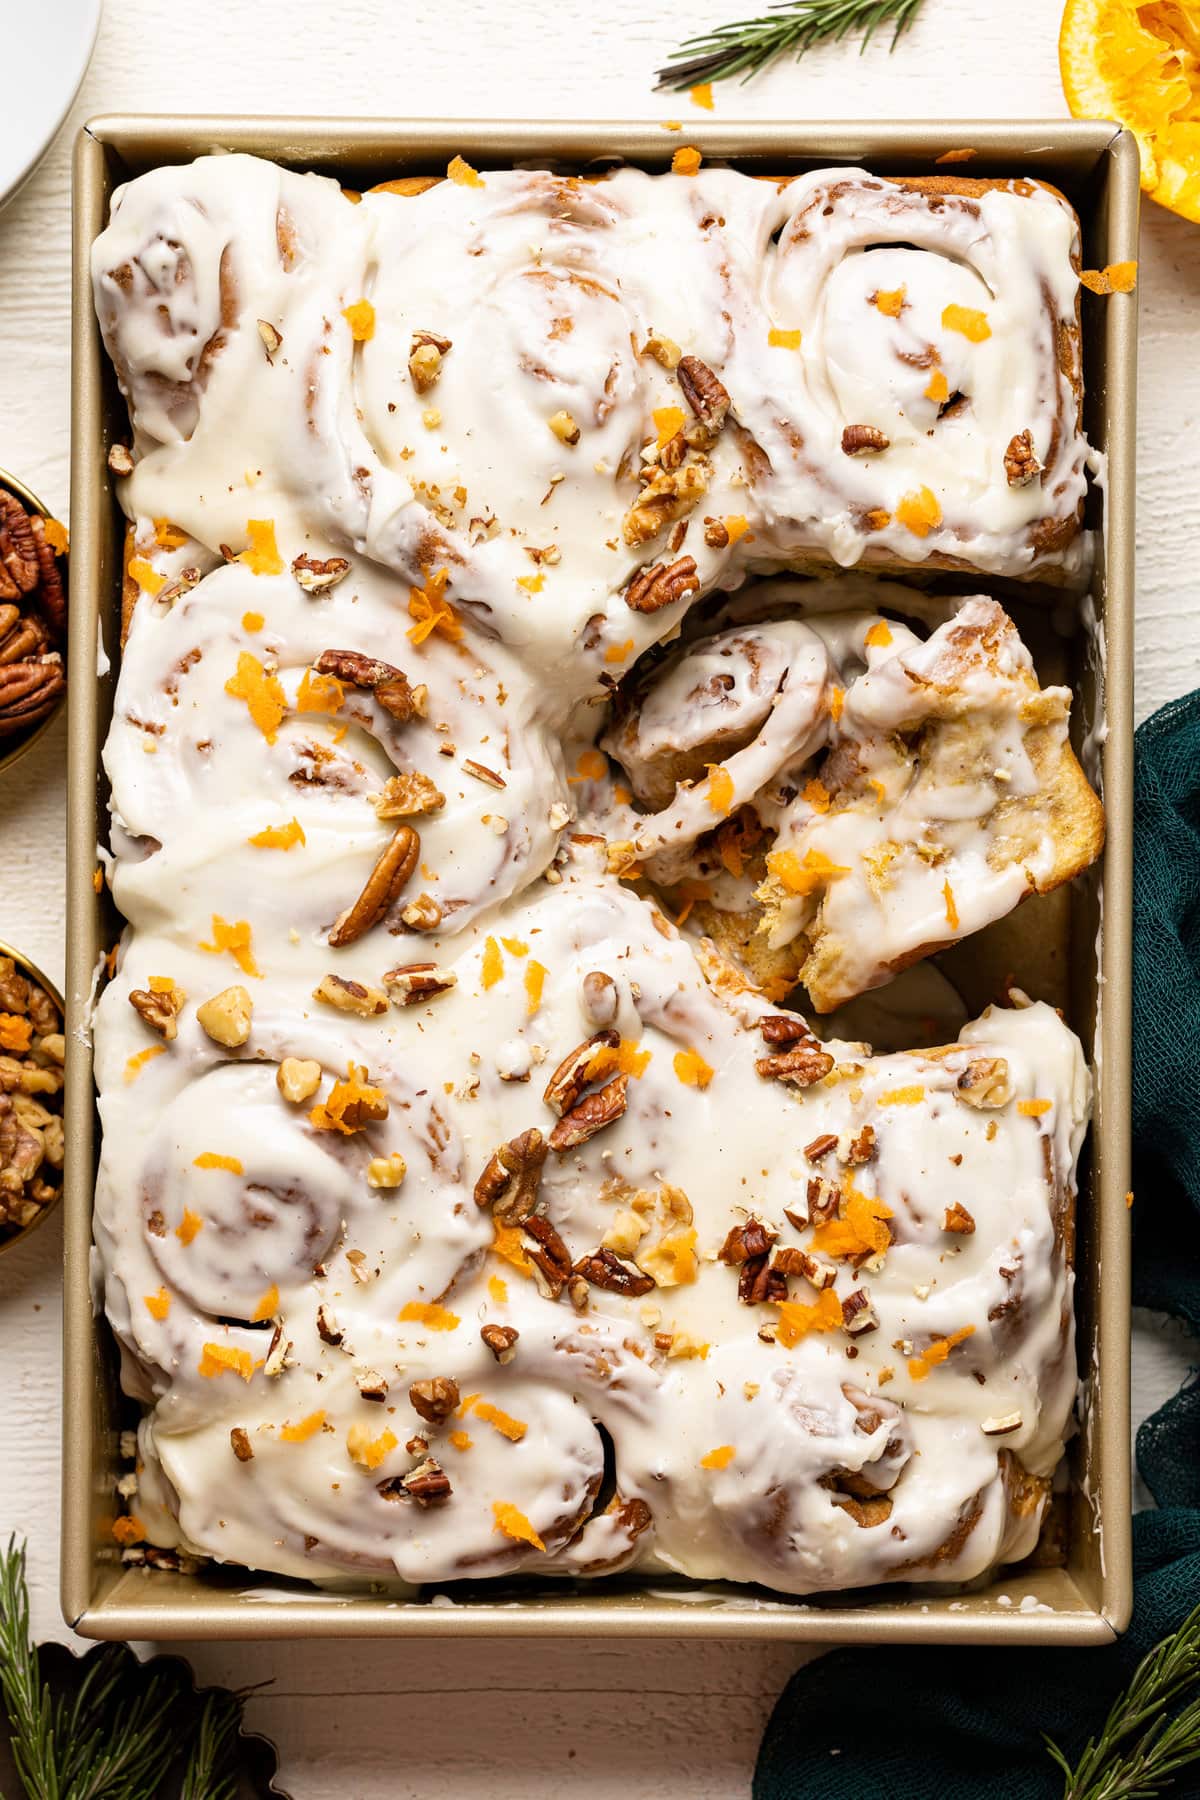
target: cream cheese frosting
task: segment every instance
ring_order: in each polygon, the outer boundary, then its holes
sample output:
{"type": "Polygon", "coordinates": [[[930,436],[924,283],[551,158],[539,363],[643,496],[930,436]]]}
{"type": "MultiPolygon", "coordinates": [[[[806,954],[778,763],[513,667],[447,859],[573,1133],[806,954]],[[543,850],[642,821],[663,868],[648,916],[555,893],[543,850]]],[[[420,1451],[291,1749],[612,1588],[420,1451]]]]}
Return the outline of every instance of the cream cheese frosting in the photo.
{"type": "MultiPolygon", "coordinates": [[[[901,188],[840,170],[778,186],[715,169],[690,180],[622,172],[594,185],[529,171],[347,202],[333,184],[243,157],[144,175],[121,191],[94,255],[98,311],[132,409],[136,471],[121,487],[134,534],[133,607],[105,756],[113,814],[111,886],[128,926],[95,1019],[103,1139],[94,1227],[105,1303],[142,1416],[132,1535],[223,1562],[317,1580],[653,1570],[805,1593],[892,1580],[967,1580],[1034,1547],[1074,1398],[1071,1219],[1090,1086],[1079,1042],[1049,1006],[994,1007],[942,1047],[889,1053],[813,1033],[659,907],[647,878],[675,879],[718,816],[689,754],[716,746],[724,812],[754,800],[790,853],[862,865],[882,827],[838,821],[777,794],[853,738],[903,844],[940,833],[953,860],[959,936],[1012,906],[1028,885],[984,866],[994,792],[879,765],[919,678],[939,679],[1017,789],[1039,790],[1011,693],[1037,694],[1061,739],[1068,696],[1037,687],[1025,648],[994,601],[945,602],[858,581],[737,587],[746,569],[819,551],[852,561],[856,497],[832,510],[827,476],[775,435],[781,407],[814,445],[877,382],[893,328],[936,335],[937,252],[901,188]],[[879,314],[872,272],[811,273],[804,220],[829,192],[844,250],[910,296],[913,316],[879,314]],[[685,519],[695,582],[662,608],[632,607],[630,584],[685,519]],[[636,543],[638,465],[704,483],[696,506],[636,543]],[[860,301],[881,319],[849,374],[829,346],[835,318],[860,301]],[[955,634],[991,633],[988,668],[945,665],[955,634]],[[735,430],[699,375],[671,357],[680,346],[728,391],[735,430]],[[726,595],[675,645],[682,614],[718,586],[726,595]],[[774,323],[804,330],[800,351],[767,341],[774,323]],[[638,832],[636,869],[612,852],[638,832]]],[[[1063,391],[991,365],[1033,354],[1017,323],[1073,308],[1072,216],[1053,195],[995,189],[953,223],[945,305],[966,308],[989,288],[987,361],[936,338],[947,375],[1031,431],[1074,508],[1063,391]]],[[[946,530],[883,538],[910,560],[965,542],[980,566],[1029,567],[1043,500],[995,475],[978,444],[930,448],[917,399],[895,387],[896,484],[945,485],[946,530]],[[969,533],[951,519],[951,463],[979,454],[969,533]]],[[[848,993],[911,946],[923,899],[907,887],[846,938],[872,947],[848,993]]],[[[846,456],[860,499],[877,478],[846,456]]]]}

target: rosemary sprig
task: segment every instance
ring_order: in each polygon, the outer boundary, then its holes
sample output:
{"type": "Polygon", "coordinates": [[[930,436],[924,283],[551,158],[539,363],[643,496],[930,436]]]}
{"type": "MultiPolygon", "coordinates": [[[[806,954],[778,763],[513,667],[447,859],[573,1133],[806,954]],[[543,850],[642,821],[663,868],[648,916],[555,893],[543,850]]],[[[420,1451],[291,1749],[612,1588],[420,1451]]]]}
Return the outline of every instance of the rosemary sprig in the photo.
{"type": "Polygon", "coordinates": [[[726,23],[687,40],[672,56],[669,65],[657,72],[657,88],[678,89],[739,74],[746,80],[781,54],[798,58],[819,43],[841,40],[852,32],[862,32],[860,49],[864,49],[877,29],[886,24],[894,24],[891,48],[911,24],[924,0],[779,0],[765,16],[726,23]]]}
{"type": "Polygon", "coordinates": [[[6,1551],[0,1552],[0,1695],[10,1723],[13,1760],[26,1793],[37,1800],[161,1800],[164,1794],[179,1792],[179,1800],[236,1800],[236,1751],[246,1693],[217,1689],[206,1694],[199,1708],[175,1666],[143,1666],[127,1648],[113,1644],[90,1654],[76,1691],[54,1700],[40,1673],[37,1650],[30,1637],[25,1548],[11,1537],[6,1551]]]}
{"type": "Polygon", "coordinates": [[[1177,1630],[1152,1649],[1139,1664],[1126,1690],[1116,1700],[1098,1737],[1091,1738],[1074,1769],[1057,1745],[1047,1739],[1049,1753],[1064,1773],[1063,1800],[1155,1800],[1179,1769],[1200,1759],[1200,1605],[1177,1630]],[[1182,1701],[1179,1711],[1169,1710],[1182,1701]]]}

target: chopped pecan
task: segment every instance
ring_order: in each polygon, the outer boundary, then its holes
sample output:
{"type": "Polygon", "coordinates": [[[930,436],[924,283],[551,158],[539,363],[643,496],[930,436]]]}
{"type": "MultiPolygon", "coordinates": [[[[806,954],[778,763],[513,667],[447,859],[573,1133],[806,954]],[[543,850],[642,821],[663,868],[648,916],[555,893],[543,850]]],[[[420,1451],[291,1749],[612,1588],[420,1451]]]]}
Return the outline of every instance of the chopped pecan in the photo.
{"type": "Polygon", "coordinates": [[[755,1305],[768,1301],[779,1301],[787,1298],[787,1281],[785,1272],[771,1266],[767,1255],[752,1258],[743,1264],[739,1272],[738,1291],[739,1300],[750,1305],[755,1305]]]}
{"type": "Polygon", "coordinates": [[[283,339],[281,334],[275,326],[269,320],[259,319],[256,322],[259,335],[264,347],[268,363],[272,365],[274,356],[282,346],[283,339]]]}
{"type": "Polygon", "coordinates": [[[1023,1423],[1023,1416],[1021,1410],[1017,1409],[1006,1414],[987,1417],[981,1423],[980,1429],[985,1436],[1004,1436],[1020,1429],[1023,1423]]]}
{"type": "Polygon", "coordinates": [[[853,1336],[863,1335],[878,1328],[879,1319],[866,1289],[858,1289],[842,1300],[843,1328],[847,1334],[853,1336]]]}
{"type": "Polygon", "coordinates": [[[1005,451],[1003,462],[1008,485],[1015,487],[1025,486],[1045,471],[1034,450],[1031,431],[1026,429],[1012,437],[1005,451]]]}
{"type": "Polygon", "coordinates": [[[809,1222],[815,1224],[826,1222],[837,1215],[841,1198],[840,1188],[823,1176],[815,1176],[808,1179],[806,1196],[809,1210],[809,1222]]]}
{"type": "Polygon", "coordinates": [[[341,948],[356,941],[381,920],[397,900],[416,866],[420,851],[420,838],[411,825],[399,825],[391,840],[377,860],[360,894],[354,904],[339,916],[330,930],[328,940],[331,947],[341,948]]]}
{"type": "Polygon", "coordinates": [[[343,1342],[344,1332],[327,1306],[322,1302],[317,1308],[316,1323],[318,1334],[325,1343],[335,1347],[343,1342]]]}
{"type": "Polygon", "coordinates": [[[722,519],[713,518],[704,520],[704,541],[707,547],[717,549],[727,547],[729,542],[729,531],[722,519]]]}
{"type": "Polygon", "coordinates": [[[320,595],[332,590],[350,571],[350,562],[342,557],[315,559],[306,555],[298,555],[291,564],[292,573],[303,591],[311,595],[320,595]]]}
{"type": "Polygon", "coordinates": [[[253,1460],[254,1453],[248,1433],[243,1427],[233,1427],[230,1432],[230,1442],[237,1460],[244,1463],[253,1460]]]}
{"type": "Polygon", "coordinates": [[[550,1134],[549,1147],[560,1154],[587,1141],[600,1131],[618,1120],[626,1112],[628,1076],[621,1073],[597,1091],[584,1097],[561,1118],[550,1134]]]}
{"type": "Polygon", "coordinates": [[[129,995],[130,1003],[141,1018],[167,1042],[173,1042],[177,1036],[177,1018],[186,1000],[186,995],[177,986],[165,991],[151,990],[132,990],[129,995]]]}
{"type": "Polygon", "coordinates": [[[593,1286],[608,1290],[629,1297],[638,1297],[651,1291],[656,1285],[652,1276],[619,1258],[612,1250],[602,1246],[593,1253],[581,1258],[575,1263],[573,1272],[593,1286]]]}
{"type": "Polygon", "coordinates": [[[506,1364],[512,1361],[515,1356],[519,1333],[517,1328],[493,1324],[482,1326],[480,1334],[481,1339],[499,1364],[506,1364]]]}
{"type": "Polygon", "coordinates": [[[121,443],[114,443],[109,449],[107,457],[107,466],[112,473],[119,477],[126,477],[132,474],[134,470],[134,461],[129,447],[121,443]]]}
{"type": "Polygon", "coordinates": [[[570,1253],[558,1232],[544,1216],[534,1213],[522,1221],[522,1229],[534,1242],[526,1252],[534,1268],[538,1287],[545,1297],[556,1301],[573,1274],[570,1253]]]}
{"type": "Polygon", "coordinates": [[[445,804],[445,796],[429,778],[419,772],[409,771],[387,778],[383,790],[371,798],[377,815],[381,821],[424,815],[439,811],[445,804]]]}
{"type": "Polygon", "coordinates": [[[434,962],[401,965],[384,973],[381,980],[394,1001],[403,1006],[417,1005],[450,992],[457,984],[457,974],[452,970],[444,970],[434,962]]]}
{"type": "Polygon", "coordinates": [[[863,1166],[873,1158],[876,1152],[875,1132],[873,1126],[866,1123],[850,1141],[844,1154],[840,1158],[847,1166],[856,1167],[863,1166]]]}
{"type": "Polygon", "coordinates": [[[358,982],[328,973],[313,991],[313,998],[334,1009],[364,1017],[378,1016],[386,1012],[390,1006],[386,994],[358,982]]]}
{"type": "Polygon", "coordinates": [[[634,577],[625,591],[624,597],[630,609],[643,614],[652,614],[681,600],[699,588],[695,560],[686,555],[670,565],[660,563],[640,570],[634,577]]]}
{"type": "Polygon", "coordinates": [[[616,1051],[620,1042],[619,1032],[610,1026],[595,1033],[569,1053],[554,1071],[546,1085],[543,1096],[544,1101],[560,1118],[575,1105],[593,1078],[592,1069],[597,1063],[605,1071],[612,1066],[612,1058],[602,1056],[602,1051],[616,1051]]]}
{"type": "Polygon", "coordinates": [[[379,1404],[387,1400],[389,1389],[388,1380],[376,1371],[371,1369],[361,1369],[356,1372],[355,1378],[356,1386],[362,1399],[379,1404]]]}
{"type": "Polygon", "coordinates": [[[548,1151],[548,1145],[540,1130],[534,1126],[501,1146],[492,1156],[475,1184],[474,1195],[477,1205],[483,1208],[491,1207],[501,1224],[511,1225],[525,1221],[536,1208],[542,1170],[548,1151]]]}
{"type": "Polygon", "coordinates": [[[406,1475],[399,1478],[399,1485],[406,1494],[424,1507],[439,1503],[450,1497],[453,1491],[451,1483],[445,1472],[433,1458],[427,1458],[406,1475]]]}
{"type": "Polygon", "coordinates": [[[814,1162],[821,1161],[831,1150],[835,1149],[838,1141],[836,1134],[827,1132],[819,1135],[803,1148],[803,1154],[807,1160],[814,1162]]]}
{"type": "Polygon", "coordinates": [[[462,766],[465,772],[486,785],[498,790],[506,789],[506,781],[500,773],[473,759],[464,759],[462,766]]]}
{"type": "Polygon", "coordinates": [[[320,654],[313,666],[319,674],[332,676],[344,684],[370,693],[383,708],[400,722],[406,723],[418,714],[413,691],[405,674],[390,664],[352,651],[328,649],[320,654]]]}
{"type": "Polygon", "coordinates": [[[974,1217],[961,1203],[956,1202],[945,1210],[943,1220],[943,1230],[949,1233],[961,1235],[972,1235],[976,1228],[974,1217]]]}
{"type": "Polygon", "coordinates": [[[696,356],[682,356],[675,371],[683,394],[696,418],[710,435],[709,442],[718,434],[725,424],[730,408],[730,396],[723,384],[710,367],[696,356]]]}
{"type": "Polygon", "coordinates": [[[808,1087],[826,1075],[834,1067],[834,1059],[831,1054],[812,1045],[805,1044],[783,1052],[756,1059],[755,1066],[760,1077],[788,1082],[798,1087],[808,1087]]]}
{"type": "Polygon", "coordinates": [[[408,365],[414,388],[422,395],[435,385],[440,375],[442,358],[453,347],[450,339],[425,331],[414,331],[408,365]]]}
{"type": "Polygon", "coordinates": [[[796,1014],[771,1014],[759,1019],[758,1027],[765,1042],[775,1047],[789,1047],[801,1042],[815,1042],[813,1034],[803,1018],[796,1014]]]}
{"type": "Polygon", "coordinates": [[[453,1378],[440,1376],[413,1382],[408,1391],[410,1403],[421,1418],[431,1424],[443,1424],[460,1404],[460,1391],[457,1383],[453,1378]]]}
{"type": "Polygon", "coordinates": [[[853,456],[868,452],[882,451],[890,448],[890,440],[884,432],[873,426],[862,424],[854,424],[844,427],[841,438],[841,448],[844,454],[853,456]]]}
{"type": "Polygon", "coordinates": [[[955,1098],[975,1109],[997,1109],[1006,1105],[1012,1097],[1007,1060],[1002,1057],[975,1058],[960,1072],[955,1085],[955,1098]]]}
{"type": "Polygon", "coordinates": [[[743,1224],[736,1225],[730,1229],[718,1254],[718,1259],[728,1266],[738,1266],[750,1259],[764,1256],[776,1241],[779,1234],[751,1215],[743,1224]]]}

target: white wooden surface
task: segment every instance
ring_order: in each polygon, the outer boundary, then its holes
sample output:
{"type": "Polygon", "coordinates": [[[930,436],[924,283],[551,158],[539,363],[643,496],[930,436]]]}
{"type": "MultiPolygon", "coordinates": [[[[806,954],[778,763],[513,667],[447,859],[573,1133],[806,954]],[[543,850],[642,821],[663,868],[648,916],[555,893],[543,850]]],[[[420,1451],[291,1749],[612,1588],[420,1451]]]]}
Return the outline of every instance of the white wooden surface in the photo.
{"type": "MultiPolygon", "coordinates": [[[[203,0],[108,0],[97,52],[71,119],[42,168],[0,218],[0,464],[21,475],[64,517],[68,483],[69,142],[75,125],[95,112],[117,110],[339,112],[400,116],[698,117],[685,97],[654,96],[651,73],[674,43],[679,19],[692,29],[762,7],[759,0],[696,0],[672,13],[637,0],[418,0],[385,6],[374,0],[203,0]]],[[[192,1657],[204,1676],[238,1683],[275,1677],[272,1691],[252,1705],[252,1720],[284,1746],[284,1780],[296,1799],[546,1800],[552,1796],[733,1800],[746,1794],[762,1722],[801,1652],[789,1648],[690,1643],[361,1646],[196,1647],[192,1657]]],[[[1147,207],[1141,243],[1138,716],[1200,682],[1200,560],[1196,552],[1200,374],[1200,230],[1147,207]]],[[[1056,61],[1057,7],[1048,0],[926,0],[923,18],[895,53],[830,49],[744,86],[716,88],[719,117],[1046,117],[1064,113],[1056,61]]],[[[28,1534],[35,1630],[66,1636],[56,1609],[60,1231],[55,1223],[0,1266],[0,1329],[6,1396],[0,1411],[0,1531],[28,1534]]],[[[61,977],[65,731],[58,729],[0,785],[0,932],[61,977]]],[[[1151,1329],[1140,1344],[1135,1377],[1143,1409],[1180,1378],[1185,1348],[1151,1329]]],[[[0,0],[5,42],[18,41],[28,0],[0,0]]]]}

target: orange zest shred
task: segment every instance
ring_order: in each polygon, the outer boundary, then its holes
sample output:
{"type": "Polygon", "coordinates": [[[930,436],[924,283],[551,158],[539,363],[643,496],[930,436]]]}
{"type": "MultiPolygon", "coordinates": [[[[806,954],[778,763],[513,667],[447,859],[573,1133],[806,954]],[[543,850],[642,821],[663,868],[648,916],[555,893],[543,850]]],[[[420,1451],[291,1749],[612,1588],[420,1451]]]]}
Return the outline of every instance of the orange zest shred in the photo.
{"type": "Polygon", "coordinates": [[[728,816],[733,806],[735,794],[733,778],[723,766],[714,764],[706,765],[708,776],[708,804],[710,811],[721,816],[728,816]]]}
{"type": "Polygon", "coordinates": [[[945,907],[946,922],[951,930],[959,930],[960,920],[953,889],[949,880],[947,878],[942,890],[945,907]]]}
{"type": "Polygon", "coordinates": [[[283,1425],[280,1430],[281,1441],[295,1443],[307,1441],[323,1426],[326,1414],[324,1410],[317,1410],[296,1423],[283,1425]]]}
{"type": "Polygon", "coordinates": [[[612,644],[607,647],[604,654],[605,663],[615,664],[624,662],[635,649],[634,639],[629,639],[619,644],[612,644]]]}
{"type": "Polygon", "coordinates": [[[252,1323],[261,1323],[272,1319],[279,1312],[280,1300],[279,1288],[275,1283],[262,1295],[250,1317],[252,1323]]]}
{"type": "Polygon", "coordinates": [[[835,724],[839,722],[843,714],[845,699],[845,689],[835,684],[831,689],[829,699],[829,709],[831,718],[835,724]]]}
{"type": "Polygon", "coordinates": [[[284,825],[268,827],[250,837],[248,841],[252,846],[265,849],[276,849],[286,851],[298,844],[302,846],[306,844],[305,834],[297,819],[294,817],[284,825]]]}
{"type": "Polygon", "coordinates": [[[526,1251],[522,1234],[517,1226],[506,1226],[495,1220],[493,1227],[493,1241],[490,1247],[492,1252],[506,1262],[527,1279],[533,1279],[533,1268],[526,1251]]]}
{"type": "Polygon", "coordinates": [[[986,341],[991,335],[991,329],[986,312],[951,303],[944,308],[941,317],[941,323],[945,329],[955,331],[974,343],[986,341]]]}
{"type": "Polygon", "coordinates": [[[127,1085],[135,1080],[145,1065],[156,1057],[165,1053],[166,1045],[153,1045],[129,1057],[124,1067],[123,1080],[127,1085]]]}
{"type": "Polygon", "coordinates": [[[871,297],[876,308],[885,315],[893,318],[899,316],[905,304],[906,298],[906,288],[902,286],[895,290],[879,290],[871,297]]]}
{"type": "Polygon", "coordinates": [[[689,98],[694,105],[703,109],[710,111],[714,110],[713,94],[711,81],[706,81],[692,87],[689,91],[689,98]]]}
{"type": "Polygon", "coordinates": [[[243,973],[253,978],[262,978],[252,953],[252,932],[249,923],[243,920],[230,923],[215,913],[212,917],[213,943],[200,943],[199,948],[211,954],[229,953],[234,959],[243,973]]]}
{"type": "Polygon", "coordinates": [[[728,536],[728,542],[731,547],[749,534],[749,520],[743,515],[725,515],[723,520],[728,536]]]}
{"type": "Polygon", "coordinates": [[[1101,295],[1132,292],[1136,288],[1138,265],[1136,260],[1111,263],[1098,270],[1083,270],[1080,275],[1081,284],[1094,294],[1101,295]]]}
{"type": "Polygon", "coordinates": [[[356,343],[368,342],[374,337],[376,318],[374,305],[364,298],[357,301],[342,310],[342,315],[346,320],[350,329],[352,340],[356,343]]]}
{"type": "Polygon", "coordinates": [[[1041,1117],[1050,1110],[1053,1103],[1050,1099],[1037,1098],[1018,1100],[1017,1111],[1021,1116],[1032,1117],[1041,1117]]]}
{"type": "Polygon", "coordinates": [[[490,1425],[499,1433],[511,1441],[518,1442],[524,1437],[528,1428],[525,1422],[515,1418],[478,1396],[471,1396],[459,1409],[460,1416],[472,1410],[477,1417],[490,1425]]]}
{"type": "Polygon", "coordinates": [[[183,547],[188,541],[187,534],[180,531],[167,518],[156,518],[152,521],[156,543],[162,548],[171,550],[183,547]]]}
{"type": "Polygon", "coordinates": [[[460,186],[479,188],[486,186],[484,180],[474,168],[460,155],[455,155],[448,164],[447,171],[448,179],[460,186]]]}
{"type": "Polygon", "coordinates": [[[701,152],[697,148],[684,146],[676,150],[672,158],[671,170],[674,174],[691,177],[698,173],[702,162],[701,152]]]}
{"type": "Polygon", "coordinates": [[[347,1450],[350,1457],[357,1465],[370,1471],[376,1470],[398,1443],[397,1437],[390,1429],[386,1429],[376,1438],[372,1439],[368,1428],[360,1424],[353,1424],[347,1431],[347,1450]]]}
{"type": "Polygon", "coordinates": [[[893,637],[887,622],[881,619],[874,622],[865,635],[865,644],[870,647],[885,647],[893,643],[893,637]]]}
{"type": "Polygon", "coordinates": [[[336,1081],[326,1100],[312,1108],[309,1114],[310,1123],[318,1130],[336,1131],[347,1136],[352,1135],[373,1122],[387,1116],[388,1104],[383,1090],[369,1082],[367,1067],[350,1063],[346,1078],[336,1081]]]}
{"type": "Polygon", "coordinates": [[[21,1053],[28,1051],[32,1041],[32,1024],[30,1020],[19,1015],[8,1013],[0,1013],[0,1050],[21,1053]]]}
{"type": "Polygon", "coordinates": [[[651,1050],[641,1050],[636,1041],[622,1038],[618,1047],[616,1064],[618,1072],[634,1078],[641,1078],[652,1057],[651,1050]]]}
{"type": "Polygon", "coordinates": [[[205,1170],[220,1170],[239,1175],[244,1174],[244,1167],[239,1159],[213,1152],[204,1152],[193,1159],[193,1166],[205,1170]]]}
{"type": "Polygon", "coordinates": [[[541,571],[534,574],[517,578],[517,585],[526,591],[532,594],[540,592],[544,586],[545,578],[541,571]]]}
{"type": "Polygon", "coordinates": [[[926,485],[905,494],[896,505],[895,518],[916,536],[923,538],[942,522],[942,510],[936,497],[926,485]]]}
{"type": "Polygon", "coordinates": [[[400,1322],[411,1322],[418,1323],[433,1331],[451,1331],[456,1329],[460,1322],[459,1316],[435,1302],[431,1303],[409,1301],[401,1310],[398,1316],[400,1322]]]}
{"type": "Polygon", "coordinates": [[[345,698],[345,688],[336,676],[323,674],[311,668],[306,668],[298,688],[295,709],[298,713],[336,713],[341,709],[345,698]]]}
{"type": "Polygon", "coordinates": [[[657,448],[661,451],[683,428],[686,416],[680,407],[669,405],[654,409],[652,415],[657,435],[657,448]]]}
{"type": "Polygon", "coordinates": [[[925,397],[940,405],[946,402],[949,397],[949,388],[947,378],[943,370],[935,367],[931,373],[929,381],[924,391],[925,397]]]}
{"type": "Polygon", "coordinates": [[[501,936],[500,942],[504,949],[510,954],[518,958],[528,955],[528,944],[515,937],[507,937],[501,936]]]}
{"type": "Polygon", "coordinates": [[[249,1351],[230,1345],[204,1343],[198,1368],[200,1375],[207,1378],[215,1378],[227,1372],[237,1373],[246,1383],[250,1381],[256,1365],[249,1351]]]}
{"type": "Polygon", "coordinates": [[[916,1105],[921,1103],[924,1097],[925,1090],[922,1085],[908,1085],[887,1091],[880,1095],[877,1102],[878,1106],[903,1105],[916,1105]]]}
{"type": "Polygon", "coordinates": [[[831,797],[824,785],[818,778],[812,777],[806,782],[803,792],[803,799],[817,812],[823,814],[829,811],[831,803],[831,797]]]}
{"type": "Polygon", "coordinates": [[[492,1503],[496,1523],[495,1528],[516,1542],[524,1542],[545,1553],[546,1545],[534,1529],[527,1517],[512,1503],[497,1501],[492,1503]]]}
{"type": "Polygon", "coordinates": [[[892,1210],[876,1197],[869,1197],[852,1188],[843,1203],[841,1216],[822,1223],[815,1230],[812,1241],[813,1248],[818,1252],[836,1259],[881,1254],[887,1251],[891,1243],[891,1235],[885,1221],[893,1216],[892,1210]]]}
{"type": "Polygon", "coordinates": [[[128,564],[128,572],[140,589],[151,597],[156,596],[166,584],[166,576],[154,569],[148,561],[141,557],[132,557],[128,564]]]}
{"type": "Polygon", "coordinates": [[[508,1291],[506,1282],[500,1277],[496,1275],[491,1275],[488,1280],[488,1288],[489,1296],[496,1304],[506,1304],[508,1299],[508,1291]]]}
{"type": "Polygon", "coordinates": [[[714,1070],[697,1051],[689,1049],[675,1053],[673,1066],[676,1077],[683,1085],[703,1090],[708,1086],[714,1076],[714,1070]]]}
{"type": "Polygon", "coordinates": [[[242,617],[242,627],[249,633],[257,633],[263,629],[265,622],[264,614],[252,611],[246,611],[242,617]]]}
{"type": "Polygon", "coordinates": [[[254,575],[271,576],[283,574],[284,562],[277,546],[273,520],[252,520],[247,520],[248,547],[235,559],[246,566],[254,575]]]}
{"type": "Polygon", "coordinates": [[[600,780],[607,774],[608,762],[603,752],[593,748],[584,750],[579,756],[576,766],[576,776],[568,778],[568,782],[600,780]]]}
{"type": "Polygon", "coordinates": [[[258,658],[248,651],[241,651],[238,656],[237,673],[225,682],[225,691],[229,696],[244,701],[254,724],[262,733],[268,744],[275,744],[278,728],[286,712],[286,699],[277,675],[268,672],[258,658]]]}
{"type": "Polygon", "coordinates": [[[768,332],[768,342],[770,346],[794,350],[800,348],[802,340],[802,332],[798,329],[788,329],[773,327],[768,332]]]}
{"type": "Polygon", "coordinates": [[[796,1301],[782,1301],[778,1303],[779,1319],[776,1329],[776,1341],[786,1348],[792,1348],[805,1336],[814,1332],[823,1333],[841,1329],[843,1322],[842,1306],[832,1288],[826,1288],[812,1305],[796,1301]]]}
{"type": "Polygon", "coordinates": [[[823,884],[849,873],[849,867],[835,864],[822,852],[809,848],[803,858],[794,850],[771,851],[767,857],[767,866],[770,873],[778,878],[788,892],[800,896],[808,896],[823,884]]]}
{"type": "Polygon", "coordinates": [[[460,1429],[449,1432],[448,1441],[456,1450],[464,1452],[471,1448],[473,1442],[468,1433],[460,1429]]]}
{"type": "Polygon", "coordinates": [[[69,548],[69,535],[68,528],[61,522],[53,518],[47,518],[44,523],[44,534],[45,540],[50,546],[57,557],[66,554],[69,548]]]}
{"type": "Polygon", "coordinates": [[[144,1296],[144,1303],[153,1318],[161,1322],[165,1320],[169,1314],[171,1303],[171,1294],[161,1285],[159,1290],[154,1294],[144,1296]]]}
{"type": "Polygon", "coordinates": [[[142,1521],[132,1514],[119,1517],[112,1522],[111,1531],[113,1538],[119,1543],[126,1546],[143,1541],[146,1536],[146,1529],[142,1521]]]}
{"type": "Polygon", "coordinates": [[[189,1208],[185,1207],[180,1224],[176,1227],[175,1234],[182,1244],[189,1245],[203,1228],[205,1222],[202,1217],[189,1208]]]}
{"type": "Polygon", "coordinates": [[[935,1340],[919,1355],[910,1359],[908,1363],[908,1371],[912,1380],[918,1382],[924,1380],[934,1368],[947,1360],[953,1348],[975,1333],[975,1325],[967,1325],[953,1332],[946,1338],[935,1340]]]}
{"type": "Polygon", "coordinates": [[[736,1453],[735,1446],[727,1444],[714,1448],[700,1459],[700,1467],[707,1470],[723,1470],[734,1460],[736,1453]]]}
{"type": "Polygon", "coordinates": [[[533,959],[527,966],[524,976],[524,985],[527,999],[526,1004],[527,1017],[532,1017],[539,1009],[548,972],[544,965],[533,959]]]}
{"type": "Polygon", "coordinates": [[[435,632],[456,643],[462,636],[462,626],[449,602],[444,598],[448,577],[448,570],[443,568],[427,576],[424,587],[410,589],[408,611],[415,624],[408,629],[407,636],[415,645],[420,646],[435,632]]]}
{"type": "Polygon", "coordinates": [[[495,986],[502,978],[504,973],[503,957],[499,945],[494,937],[488,936],[486,940],[481,965],[481,984],[485,991],[495,986]]]}

